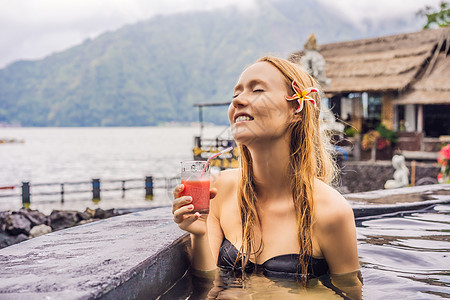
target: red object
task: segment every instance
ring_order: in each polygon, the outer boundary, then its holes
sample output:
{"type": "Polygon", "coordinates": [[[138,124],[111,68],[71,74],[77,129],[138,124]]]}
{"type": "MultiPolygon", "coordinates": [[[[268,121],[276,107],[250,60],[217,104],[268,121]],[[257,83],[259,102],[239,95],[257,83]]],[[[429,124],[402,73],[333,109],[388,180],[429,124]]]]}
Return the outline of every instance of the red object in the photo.
{"type": "Polygon", "coordinates": [[[388,147],[388,145],[387,141],[383,138],[379,138],[378,140],[377,138],[377,149],[380,150],[384,149],[387,145],[388,147]]]}
{"type": "Polygon", "coordinates": [[[190,181],[183,180],[180,182],[184,185],[184,189],[181,193],[181,196],[191,196],[193,200],[192,201],[194,208],[193,212],[199,212],[203,214],[209,214],[210,190],[210,179],[202,180],[190,181]]]}
{"type": "Polygon", "coordinates": [[[5,186],[1,187],[0,185],[0,190],[3,190],[14,189],[14,186],[5,186]]]}

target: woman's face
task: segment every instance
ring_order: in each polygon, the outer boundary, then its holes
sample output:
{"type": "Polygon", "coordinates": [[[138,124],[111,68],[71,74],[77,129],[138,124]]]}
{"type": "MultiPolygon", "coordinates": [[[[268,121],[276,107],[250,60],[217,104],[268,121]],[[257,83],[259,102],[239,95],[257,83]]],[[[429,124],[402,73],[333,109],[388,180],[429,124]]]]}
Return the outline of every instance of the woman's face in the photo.
{"type": "Polygon", "coordinates": [[[291,103],[284,99],[288,94],[284,77],[278,69],[268,62],[258,62],[246,69],[241,75],[234,89],[233,100],[230,105],[228,113],[233,135],[236,141],[247,146],[254,142],[271,141],[285,136],[288,122],[295,111],[291,103]]]}

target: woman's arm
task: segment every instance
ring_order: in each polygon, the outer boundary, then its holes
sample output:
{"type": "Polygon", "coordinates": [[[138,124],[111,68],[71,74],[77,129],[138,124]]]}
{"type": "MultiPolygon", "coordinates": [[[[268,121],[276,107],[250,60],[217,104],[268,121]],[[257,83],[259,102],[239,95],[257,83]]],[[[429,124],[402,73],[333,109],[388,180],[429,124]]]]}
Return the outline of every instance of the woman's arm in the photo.
{"type": "Polygon", "coordinates": [[[322,220],[320,228],[320,247],[322,252],[326,259],[330,269],[331,274],[339,274],[348,273],[359,269],[359,263],[357,249],[356,230],[353,212],[349,204],[340,199],[339,204],[331,210],[329,212],[328,218],[322,220]]]}
{"type": "Polygon", "coordinates": [[[319,200],[319,207],[317,207],[317,233],[321,251],[327,261],[331,274],[330,278],[333,285],[345,293],[351,299],[362,299],[362,284],[357,248],[356,227],[352,208],[340,194],[333,190],[321,194],[320,197],[327,197],[319,200]]]}
{"type": "MultiPolygon", "coordinates": [[[[212,262],[213,260],[208,238],[207,220],[209,216],[203,215],[197,212],[192,214],[194,207],[192,204],[192,196],[182,196],[180,195],[184,188],[182,184],[176,187],[173,192],[175,200],[174,199],[172,211],[174,218],[174,222],[178,224],[179,228],[190,233],[191,235],[191,246],[190,253],[191,263],[193,268],[202,271],[210,270],[215,268],[215,266],[212,262]]],[[[213,188],[210,193],[210,197],[213,199],[217,191],[213,188]]]]}
{"type": "Polygon", "coordinates": [[[359,263],[357,249],[356,227],[352,208],[345,198],[338,192],[320,180],[317,179],[314,184],[314,196],[313,239],[317,241],[320,248],[321,253],[325,258],[330,269],[331,274],[337,274],[348,273],[359,269],[359,263]]]}
{"type": "Polygon", "coordinates": [[[212,270],[217,268],[217,260],[221,243],[223,238],[223,233],[219,221],[217,211],[217,205],[213,205],[214,199],[210,206],[210,212],[206,220],[207,233],[203,235],[191,234],[191,263],[194,270],[205,271],[212,270]]]}
{"type": "Polygon", "coordinates": [[[175,200],[173,204],[173,208],[174,220],[182,230],[189,232],[191,236],[191,241],[190,256],[192,268],[199,271],[207,271],[216,269],[217,265],[217,260],[220,248],[224,235],[220,223],[220,209],[222,198],[227,196],[226,192],[229,188],[225,182],[228,176],[217,176],[211,181],[212,185],[211,192],[210,211],[208,215],[192,214],[191,212],[193,208],[191,204],[192,198],[189,196],[180,197],[180,194],[184,187],[180,185],[175,188],[174,193],[175,200]]]}

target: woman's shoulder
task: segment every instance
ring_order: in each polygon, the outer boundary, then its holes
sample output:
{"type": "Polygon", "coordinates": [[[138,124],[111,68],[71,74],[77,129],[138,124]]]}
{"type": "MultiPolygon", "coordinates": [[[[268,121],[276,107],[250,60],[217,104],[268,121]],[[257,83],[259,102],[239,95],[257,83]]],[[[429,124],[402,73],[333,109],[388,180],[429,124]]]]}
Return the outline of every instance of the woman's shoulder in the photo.
{"type": "Polygon", "coordinates": [[[211,203],[211,207],[213,211],[219,212],[224,205],[226,206],[230,204],[234,200],[236,200],[238,183],[239,183],[239,169],[228,169],[215,174],[211,175],[211,187],[216,189],[217,191],[216,195],[211,203]]]}
{"type": "Polygon", "coordinates": [[[316,179],[314,193],[314,210],[315,220],[318,224],[320,228],[327,230],[333,228],[337,229],[342,224],[354,219],[353,215],[353,211],[347,200],[337,191],[329,185],[318,179],[316,179]]]}

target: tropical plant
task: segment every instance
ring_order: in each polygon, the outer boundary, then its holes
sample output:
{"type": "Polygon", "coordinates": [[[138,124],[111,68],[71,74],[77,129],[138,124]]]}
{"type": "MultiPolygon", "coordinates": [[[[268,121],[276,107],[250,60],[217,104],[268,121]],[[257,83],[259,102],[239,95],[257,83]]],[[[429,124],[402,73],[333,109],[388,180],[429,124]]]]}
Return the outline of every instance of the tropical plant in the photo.
{"type": "Polygon", "coordinates": [[[429,26],[436,25],[439,27],[445,27],[449,25],[450,21],[450,12],[449,3],[445,1],[441,1],[440,6],[440,10],[438,11],[433,8],[432,7],[427,5],[424,9],[419,10],[417,13],[418,16],[426,16],[427,18],[427,23],[423,26],[425,27],[422,28],[427,29],[431,27],[429,26]]]}
{"type": "Polygon", "coordinates": [[[344,134],[349,137],[353,137],[357,135],[358,133],[359,135],[359,131],[354,127],[350,126],[344,129],[344,134]]]}
{"type": "Polygon", "coordinates": [[[361,147],[364,150],[368,150],[373,147],[375,143],[378,150],[382,150],[388,147],[397,142],[397,133],[387,128],[382,124],[377,126],[376,130],[371,130],[364,134],[362,138],[361,147]]]}
{"type": "Polygon", "coordinates": [[[371,130],[369,131],[363,135],[361,143],[361,146],[362,150],[369,150],[373,147],[377,140],[380,136],[378,132],[375,130],[371,130]]]}
{"type": "Polygon", "coordinates": [[[380,135],[383,139],[385,139],[391,143],[396,143],[398,139],[397,133],[394,131],[387,128],[382,124],[379,124],[376,129],[376,130],[380,135]]]}

